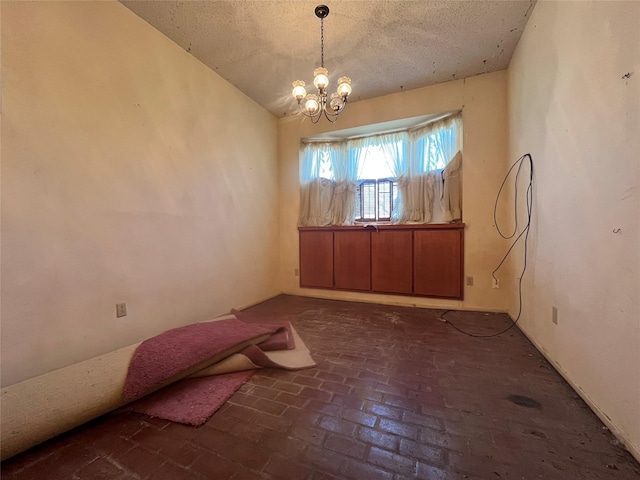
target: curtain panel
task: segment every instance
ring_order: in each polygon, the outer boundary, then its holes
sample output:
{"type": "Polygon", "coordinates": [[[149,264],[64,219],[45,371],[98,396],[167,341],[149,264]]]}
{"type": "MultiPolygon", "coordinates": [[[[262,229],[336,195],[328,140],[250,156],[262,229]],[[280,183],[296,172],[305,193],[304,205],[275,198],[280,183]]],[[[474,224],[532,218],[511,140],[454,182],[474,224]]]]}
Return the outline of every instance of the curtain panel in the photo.
{"type": "Polygon", "coordinates": [[[392,178],[397,179],[399,193],[391,213],[391,223],[412,224],[452,222],[462,219],[461,203],[462,133],[461,113],[454,115],[412,130],[339,141],[302,143],[300,153],[300,208],[298,226],[350,225],[354,223],[357,214],[356,210],[358,182],[367,179],[367,162],[384,162],[384,169],[392,178]]]}

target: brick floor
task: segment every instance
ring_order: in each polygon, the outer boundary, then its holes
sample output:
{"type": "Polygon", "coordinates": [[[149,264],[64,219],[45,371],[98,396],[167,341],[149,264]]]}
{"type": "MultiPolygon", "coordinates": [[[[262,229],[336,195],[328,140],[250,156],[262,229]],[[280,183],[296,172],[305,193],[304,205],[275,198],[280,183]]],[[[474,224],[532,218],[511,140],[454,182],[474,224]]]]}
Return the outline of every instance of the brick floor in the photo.
{"type": "MultiPolygon", "coordinates": [[[[255,315],[285,315],[296,327],[318,363],[318,368],[296,372],[261,370],[203,426],[195,428],[130,413],[111,413],[2,463],[2,479],[317,479],[516,479],[640,479],[640,466],[530,343],[516,328],[495,339],[479,339],[462,335],[438,319],[442,311],[303,298],[283,295],[250,308],[255,315]]],[[[502,329],[509,320],[503,315],[452,311],[446,315],[460,326],[480,333],[502,329]]]]}

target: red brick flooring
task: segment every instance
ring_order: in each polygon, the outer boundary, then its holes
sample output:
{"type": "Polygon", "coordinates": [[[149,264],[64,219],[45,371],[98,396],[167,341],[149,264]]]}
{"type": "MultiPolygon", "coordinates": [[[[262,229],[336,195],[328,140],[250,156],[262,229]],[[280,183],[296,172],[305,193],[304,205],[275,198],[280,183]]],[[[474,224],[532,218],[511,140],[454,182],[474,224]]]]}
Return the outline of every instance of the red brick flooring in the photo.
{"type": "MultiPolygon", "coordinates": [[[[318,368],[296,372],[265,370],[258,372],[236,395],[202,427],[195,428],[130,413],[112,413],[2,463],[2,479],[331,479],[336,478],[369,479],[640,479],[640,466],[516,328],[494,339],[478,339],[462,335],[438,319],[442,311],[280,296],[251,308],[254,314],[284,314],[293,322],[318,363],[318,368]]],[[[446,317],[469,330],[485,334],[502,328],[509,322],[505,315],[451,312],[446,317]]]]}

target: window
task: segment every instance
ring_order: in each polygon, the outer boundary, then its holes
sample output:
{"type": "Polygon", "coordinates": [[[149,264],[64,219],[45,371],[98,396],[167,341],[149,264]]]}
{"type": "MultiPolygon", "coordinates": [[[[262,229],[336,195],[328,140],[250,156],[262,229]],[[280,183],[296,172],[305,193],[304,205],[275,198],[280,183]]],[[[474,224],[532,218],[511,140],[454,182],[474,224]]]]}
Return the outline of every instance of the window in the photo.
{"type": "Polygon", "coordinates": [[[391,221],[394,205],[398,205],[398,185],[396,179],[369,179],[358,182],[356,194],[356,211],[355,222],[368,222],[391,221]]]}
{"type": "Polygon", "coordinates": [[[397,196],[397,178],[389,160],[385,155],[384,148],[380,145],[371,144],[363,147],[358,155],[359,159],[358,165],[355,218],[355,222],[368,222],[391,221],[393,213],[394,204],[398,207],[397,196]]]}
{"type": "Polygon", "coordinates": [[[361,222],[427,223],[434,221],[447,222],[461,218],[460,203],[459,170],[461,163],[461,114],[457,114],[412,130],[337,141],[302,144],[300,171],[301,195],[299,225],[345,225],[361,222]]]}

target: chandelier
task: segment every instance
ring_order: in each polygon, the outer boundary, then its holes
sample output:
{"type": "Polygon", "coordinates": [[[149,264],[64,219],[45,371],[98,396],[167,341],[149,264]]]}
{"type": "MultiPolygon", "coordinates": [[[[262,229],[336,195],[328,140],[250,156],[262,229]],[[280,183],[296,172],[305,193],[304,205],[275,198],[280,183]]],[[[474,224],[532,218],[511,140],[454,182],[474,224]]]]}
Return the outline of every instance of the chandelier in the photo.
{"type": "Polygon", "coordinates": [[[320,18],[321,26],[321,67],[314,69],[314,84],[318,91],[317,95],[312,93],[308,94],[305,89],[305,82],[300,80],[293,82],[293,87],[292,95],[297,101],[300,112],[311,119],[312,123],[317,123],[323,115],[329,122],[333,123],[337,120],[337,116],[343,111],[346,105],[349,95],[352,91],[350,78],[345,76],[339,78],[337,91],[333,93],[328,100],[328,94],[326,89],[329,83],[328,74],[328,70],[324,68],[324,19],[329,15],[329,8],[325,5],[318,5],[315,9],[315,15],[320,18]]]}

